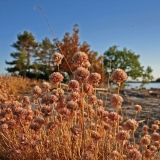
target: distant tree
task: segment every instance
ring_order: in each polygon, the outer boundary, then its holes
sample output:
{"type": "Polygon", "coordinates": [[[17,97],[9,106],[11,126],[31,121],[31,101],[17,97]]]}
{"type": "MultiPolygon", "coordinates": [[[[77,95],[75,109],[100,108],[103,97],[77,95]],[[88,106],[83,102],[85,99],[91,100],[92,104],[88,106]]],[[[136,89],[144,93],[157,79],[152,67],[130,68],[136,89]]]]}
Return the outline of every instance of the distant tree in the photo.
{"type": "Polygon", "coordinates": [[[43,41],[39,44],[39,48],[34,57],[35,57],[35,61],[33,63],[32,67],[37,71],[43,73],[45,75],[46,79],[48,79],[50,74],[54,71],[55,67],[54,65],[53,67],[53,63],[52,59],[53,53],[57,50],[56,46],[52,43],[51,43],[50,39],[46,37],[46,38],[42,40],[43,41]]]}
{"type": "Polygon", "coordinates": [[[17,38],[18,38],[17,42],[12,45],[15,49],[19,50],[23,49],[25,52],[27,56],[27,64],[28,68],[30,67],[31,55],[32,54],[34,55],[36,51],[36,49],[38,45],[39,44],[35,41],[35,37],[31,34],[33,33],[29,33],[28,31],[24,31],[23,34],[18,34],[17,38]]]}
{"type": "Polygon", "coordinates": [[[149,83],[150,80],[151,82],[154,78],[151,74],[153,70],[152,70],[150,66],[149,65],[146,69],[146,70],[143,71],[142,78],[142,83],[141,87],[145,86],[144,85],[149,83]]]}
{"type": "Polygon", "coordinates": [[[158,78],[157,77],[156,82],[160,82],[160,78],[158,78]]]}
{"type": "Polygon", "coordinates": [[[35,42],[35,40],[34,36],[30,33],[26,31],[24,31],[23,34],[18,34],[17,39],[18,39],[17,42],[13,43],[12,47],[13,47],[18,51],[14,53],[11,53],[11,57],[15,58],[13,59],[16,59],[11,62],[6,61],[6,64],[14,66],[12,67],[7,68],[7,71],[11,72],[17,70],[17,72],[21,73],[21,69],[25,67],[25,71],[24,74],[26,74],[26,72],[30,72],[31,64],[31,54],[35,54],[37,46],[38,46],[37,42],[35,42]]]}
{"type": "Polygon", "coordinates": [[[73,28],[73,32],[71,36],[69,32],[65,33],[65,34],[62,40],[58,42],[59,45],[61,50],[58,51],[61,52],[62,50],[62,55],[63,53],[65,59],[63,59],[61,66],[60,64],[60,69],[68,73],[70,77],[71,75],[72,77],[72,71],[76,69],[75,68],[73,65],[72,60],[73,55],[78,51],[81,51],[86,53],[87,55],[88,53],[89,60],[91,64],[91,68],[89,69],[93,72],[97,72],[100,73],[102,72],[101,69],[102,56],[98,56],[98,53],[90,50],[90,46],[89,44],[85,42],[81,43],[79,41],[79,31],[78,26],[76,23],[73,28]]]}
{"type": "Polygon", "coordinates": [[[17,38],[18,40],[12,45],[16,50],[16,52],[12,53],[11,52],[11,56],[14,60],[10,62],[6,61],[6,65],[10,65],[13,67],[8,67],[6,70],[11,73],[24,75],[30,78],[43,78],[48,79],[50,74],[54,71],[57,71],[57,67],[53,65],[52,58],[54,52],[59,52],[64,55],[64,57],[62,61],[62,63],[59,67],[59,68],[62,74],[62,71],[64,75],[66,78],[68,74],[70,78],[73,76],[73,72],[76,68],[74,67],[72,62],[72,58],[75,53],[79,51],[85,52],[88,55],[91,66],[90,71],[93,72],[97,72],[104,75],[104,68],[102,68],[102,56],[98,56],[98,53],[94,51],[90,50],[90,46],[89,44],[85,42],[81,43],[79,41],[79,32],[78,25],[74,25],[73,29],[73,33],[71,34],[67,32],[61,41],[55,39],[53,43],[47,38],[43,39],[41,43],[36,42],[34,37],[31,32],[30,34],[28,31],[24,31],[22,34],[18,34],[17,38]]]}
{"type": "Polygon", "coordinates": [[[147,67],[146,71],[145,69],[144,71],[144,66],[141,66],[140,61],[139,63],[139,58],[140,56],[135,54],[135,53],[130,50],[128,50],[125,48],[122,50],[118,50],[118,47],[116,46],[111,46],[104,54],[104,65],[106,69],[106,72],[111,71],[112,73],[114,69],[119,68],[123,69],[132,80],[136,80],[138,78],[142,78],[142,82],[144,83],[148,83],[149,81],[153,79],[153,76],[151,75],[152,71],[151,67],[147,67]],[[111,68],[110,65],[110,61],[111,63],[111,68]]]}
{"type": "Polygon", "coordinates": [[[5,61],[6,64],[13,66],[14,67],[9,67],[5,69],[8,71],[8,72],[13,74],[14,75],[20,75],[25,76],[27,71],[27,57],[24,51],[21,49],[21,52],[19,52],[11,53],[11,57],[15,58],[13,59],[16,59],[11,62],[9,62],[5,61]]]}

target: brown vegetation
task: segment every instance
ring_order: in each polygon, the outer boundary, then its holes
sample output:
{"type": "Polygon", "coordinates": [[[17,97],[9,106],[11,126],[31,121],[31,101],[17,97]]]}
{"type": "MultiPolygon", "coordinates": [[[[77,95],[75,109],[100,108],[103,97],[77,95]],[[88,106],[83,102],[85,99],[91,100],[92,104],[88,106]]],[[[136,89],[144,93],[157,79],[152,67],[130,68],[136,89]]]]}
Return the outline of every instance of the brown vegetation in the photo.
{"type": "MultiPolygon", "coordinates": [[[[117,160],[156,160],[160,159],[160,135],[158,132],[160,123],[159,119],[155,121],[151,128],[146,125],[142,127],[142,137],[137,141],[135,137],[135,133],[139,126],[136,116],[141,112],[141,106],[137,105],[134,107],[135,111],[135,116],[131,119],[124,119],[122,107],[123,99],[120,94],[120,87],[122,81],[126,80],[127,76],[123,70],[118,69],[110,76],[117,82],[118,92],[112,95],[110,103],[113,108],[113,111],[108,111],[104,105],[103,96],[101,100],[97,95],[97,87],[100,81],[101,76],[97,73],[90,73],[88,68],[83,68],[83,60],[80,64],[78,60],[78,68],[73,73],[74,80],[69,81],[68,88],[64,91],[61,84],[63,77],[60,73],[55,72],[50,77],[50,83],[44,81],[40,86],[36,85],[33,89],[31,97],[27,96],[23,96],[23,100],[19,101],[14,100],[9,102],[5,99],[1,101],[0,108],[0,157],[3,159],[18,160],[16,159],[33,160],[41,159],[44,160],[117,160]]],[[[9,94],[9,90],[5,92],[9,94]]],[[[74,65],[77,65],[75,61],[74,65]]],[[[20,79],[22,84],[23,81],[20,79]]],[[[80,54],[76,52],[75,54],[80,54]]]]}

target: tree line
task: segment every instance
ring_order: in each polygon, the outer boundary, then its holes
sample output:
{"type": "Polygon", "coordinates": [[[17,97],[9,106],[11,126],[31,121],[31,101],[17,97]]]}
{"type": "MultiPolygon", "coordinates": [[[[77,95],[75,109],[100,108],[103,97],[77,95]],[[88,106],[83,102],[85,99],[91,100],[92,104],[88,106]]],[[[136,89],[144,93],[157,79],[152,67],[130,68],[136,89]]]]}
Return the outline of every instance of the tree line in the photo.
{"type": "Polygon", "coordinates": [[[152,69],[149,65],[145,70],[145,67],[140,64],[139,59],[140,55],[136,55],[135,53],[130,50],[123,48],[123,50],[119,50],[117,46],[111,46],[108,50],[104,52],[103,56],[98,54],[98,52],[91,50],[90,45],[86,42],[80,43],[79,36],[79,29],[77,23],[73,27],[73,33],[66,32],[62,39],[62,40],[55,39],[52,41],[47,37],[42,40],[42,42],[37,42],[33,34],[26,31],[17,35],[17,41],[10,45],[17,51],[9,54],[13,59],[13,61],[5,61],[5,63],[11,67],[6,68],[6,70],[13,75],[20,75],[26,77],[40,79],[44,79],[48,80],[50,74],[55,71],[59,70],[63,73],[66,79],[72,78],[72,71],[75,69],[72,63],[72,57],[77,51],[81,51],[87,53],[89,60],[91,64],[90,71],[95,72],[101,73],[103,81],[107,81],[111,72],[116,68],[120,68],[124,70],[132,80],[136,80],[137,78],[141,78],[143,83],[147,83],[153,79],[152,73],[152,69]],[[58,52],[64,55],[61,65],[57,68],[52,61],[52,57],[55,52],[58,52]]]}

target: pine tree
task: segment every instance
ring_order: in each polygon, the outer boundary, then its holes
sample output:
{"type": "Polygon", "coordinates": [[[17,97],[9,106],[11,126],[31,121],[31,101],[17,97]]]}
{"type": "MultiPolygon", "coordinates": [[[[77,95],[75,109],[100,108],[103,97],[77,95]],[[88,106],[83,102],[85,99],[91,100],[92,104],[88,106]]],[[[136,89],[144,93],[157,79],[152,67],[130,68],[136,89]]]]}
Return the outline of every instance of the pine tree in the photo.
{"type": "Polygon", "coordinates": [[[8,72],[13,73],[17,72],[17,73],[25,76],[28,73],[26,72],[30,72],[31,64],[31,59],[33,55],[35,55],[38,44],[35,40],[34,36],[30,33],[26,31],[24,31],[23,34],[18,34],[17,37],[17,42],[13,43],[12,47],[13,47],[18,51],[14,53],[11,53],[11,57],[15,58],[13,59],[16,59],[11,62],[6,61],[7,66],[8,65],[12,65],[14,67],[10,67],[6,69],[8,72]]]}

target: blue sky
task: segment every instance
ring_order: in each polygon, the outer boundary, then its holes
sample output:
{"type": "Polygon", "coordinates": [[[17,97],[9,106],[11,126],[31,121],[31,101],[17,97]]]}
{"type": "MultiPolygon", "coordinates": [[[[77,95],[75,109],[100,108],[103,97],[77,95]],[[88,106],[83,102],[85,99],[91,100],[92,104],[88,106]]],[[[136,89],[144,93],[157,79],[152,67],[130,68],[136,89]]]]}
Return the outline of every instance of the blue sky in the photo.
{"type": "Polygon", "coordinates": [[[4,60],[11,61],[10,53],[16,51],[11,46],[17,39],[17,34],[21,33],[25,30],[32,32],[35,37],[36,41],[41,42],[46,36],[52,40],[53,38],[45,20],[39,9],[34,9],[34,5],[38,4],[42,8],[45,13],[54,32],[55,36],[61,40],[65,33],[66,32],[72,32],[73,26],[76,22],[78,24],[80,31],[80,42],[86,41],[90,45],[92,50],[96,51],[100,54],[103,54],[110,46],[117,45],[122,50],[125,46],[128,50],[132,50],[135,54],[139,54],[141,64],[145,67],[150,66],[153,70],[153,76],[156,78],[160,77],[160,55],[160,1],[158,0],[150,1],[152,0],[80,0],[1,0],[0,3],[0,73],[6,73],[5,69],[7,66],[4,60]]]}

